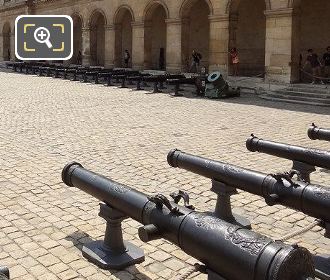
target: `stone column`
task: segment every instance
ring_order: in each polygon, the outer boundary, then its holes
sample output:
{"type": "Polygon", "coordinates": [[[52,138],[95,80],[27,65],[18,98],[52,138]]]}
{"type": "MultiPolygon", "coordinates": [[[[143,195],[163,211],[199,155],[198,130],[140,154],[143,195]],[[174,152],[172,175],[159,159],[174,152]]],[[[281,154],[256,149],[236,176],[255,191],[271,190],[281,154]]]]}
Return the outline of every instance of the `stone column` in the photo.
{"type": "Polygon", "coordinates": [[[113,68],[115,65],[115,25],[106,25],[105,28],[105,67],[113,68]]]}
{"type": "Polygon", "coordinates": [[[166,19],[165,21],[167,25],[166,52],[166,71],[171,72],[181,72],[182,68],[182,33],[182,20],[180,19],[166,19]]]}
{"type": "Polygon", "coordinates": [[[132,22],[132,68],[136,70],[143,70],[144,66],[144,31],[145,33],[144,27],[144,23],[142,22],[132,22]]]}
{"type": "Polygon", "coordinates": [[[152,67],[152,22],[148,21],[145,21],[144,24],[144,69],[151,69],[152,67]]]}
{"type": "Polygon", "coordinates": [[[229,50],[234,47],[237,47],[237,38],[238,20],[238,14],[230,14],[229,23],[229,50]]]}
{"type": "Polygon", "coordinates": [[[229,15],[210,15],[209,18],[210,29],[209,56],[209,72],[214,71],[221,71],[224,77],[227,77],[228,73],[228,67],[229,57],[228,53],[229,41],[229,15]]]}
{"type": "Polygon", "coordinates": [[[11,32],[10,35],[10,53],[11,55],[10,60],[12,61],[16,61],[17,59],[16,60],[15,49],[15,32],[11,32]]]}
{"type": "MultiPolygon", "coordinates": [[[[229,43],[228,50],[230,50],[235,47],[236,49],[237,47],[237,38],[238,20],[238,14],[234,13],[232,14],[230,14],[229,23],[229,43]]],[[[228,76],[231,72],[232,74],[232,66],[230,58],[229,57],[227,70],[228,76]]]]}
{"type": "Polygon", "coordinates": [[[294,13],[293,9],[289,9],[282,9],[265,11],[266,19],[266,41],[265,58],[266,78],[271,81],[292,82],[299,80],[299,48],[300,26],[300,19],[299,15],[294,13]]]}
{"type": "Polygon", "coordinates": [[[91,61],[90,62],[91,58],[90,47],[91,49],[90,42],[90,33],[91,31],[89,27],[83,27],[82,30],[82,64],[85,65],[90,65],[91,61]]]}
{"type": "Polygon", "coordinates": [[[4,35],[0,34],[0,61],[4,61],[3,52],[3,36],[4,35]]]}
{"type": "Polygon", "coordinates": [[[118,23],[117,22],[114,26],[114,37],[115,35],[114,44],[114,63],[115,67],[123,67],[122,54],[122,25],[118,23]]]}

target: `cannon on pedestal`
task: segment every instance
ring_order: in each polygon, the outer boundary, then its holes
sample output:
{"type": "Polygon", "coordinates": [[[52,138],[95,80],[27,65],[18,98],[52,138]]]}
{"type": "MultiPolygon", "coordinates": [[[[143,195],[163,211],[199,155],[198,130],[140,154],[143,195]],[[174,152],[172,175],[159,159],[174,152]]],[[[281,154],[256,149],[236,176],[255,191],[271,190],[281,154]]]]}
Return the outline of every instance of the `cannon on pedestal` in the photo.
{"type": "MultiPolygon", "coordinates": [[[[325,232],[324,237],[330,238],[330,188],[301,181],[293,181],[289,175],[285,174],[265,174],[221,162],[200,157],[185,153],[178,150],[173,150],[169,152],[167,159],[170,166],[181,168],[217,181],[232,187],[237,188],[262,197],[269,206],[279,204],[302,212],[318,219],[318,225],[324,228],[325,232]]],[[[316,264],[318,276],[322,279],[328,280],[330,276],[330,266],[328,256],[314,256],[314,260],[316,264]]]]}
{"type": "Polygon", "coordinates": [[[270,141],[261,139],[257,137],[252,134],[250,138],[248,138],[246,142],[246,146],[249,151],[256,152],[256,151],[283,158],[288,159],[293,161],[293,165],[291,169],[288,173],[290,176],[297,175],[299,179],[306,182],[310,182],[310,174],[315,171],[316,171],[315,166],[320,167],[327,169],[330,169],[330,152],[317,149],[308,148],[292,145],[270,141]]]}
{"type": "Polygon", "coordinates": [[[105,240],[97,243],[87,244],[83,250],[84,256],[101,267],[113,267],[115,262],[117,270],[142,261],[143,257],[137,247],[120,242],[113,242],[122,239],[120,223],[123,218],[130,217],[144,225],[139,228],[139,236],[142,241],[147,242],[161,238],[165,239],[180,247],[184,251],[199,260],[203,263],[209,280],[223,279],[228,280],[284,280],[309,279],[314,276],[314,267],[311,255],[306,249],[296,246],[290,246],[280,242],[275,242],[268,238],[249,230],[226,222],[213,216],[194,211],[192,205],[180,206],[169,200],[162,194],[148,196],[129,187],[115,182],[105,177],[85,169],[78,163],[70,163],[63,168],[62,175],[63,182],[69,186],[76,187],[104,202],[106,206],[102,211],[108,218],[105,240]]]}

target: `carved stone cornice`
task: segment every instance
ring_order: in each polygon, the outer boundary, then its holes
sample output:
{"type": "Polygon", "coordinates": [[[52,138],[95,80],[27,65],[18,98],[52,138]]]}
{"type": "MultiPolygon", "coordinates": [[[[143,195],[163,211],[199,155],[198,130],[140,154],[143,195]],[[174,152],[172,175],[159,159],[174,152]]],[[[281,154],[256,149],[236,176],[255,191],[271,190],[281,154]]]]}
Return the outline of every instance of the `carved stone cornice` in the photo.
{"type": "Polygon", "coordinates": [[[132,29],[133,28],[143,28],[148,25],[144,22],[142,21],[134,21],[136,22],[131,22],[132,29]]]}
{"type": "Polygon", "coordinates": [[[298,15],[299,13],[298,11],[292,8],[287,8],[283,9],[267,10],[264,11],[265,16],[268,18],[288,17],[298,15]]]}
{"type": "Polygon", "coordinates": [[[217,15],[209,15],[208,18],[210,22],[229,22],[230,17],[229,16],[228,14],[221,14],[217,15]]]}
{"type": "Polygon", "coordinates": [[[8,11],[13,10],[24,8],[27,8],[28,6],[27,1],[22,1],[24,2],[18,2],[20,3],[15,2],[15,3],[10,2],[6,3],[1,6],[0,7],[0,12],[8,11]]]}
{"type": "Polygon", "coordinates": [[[105,25],[104,28],[106,31],[112,31],[117,29],[118,27],[118,25],[116,24],[107,24],[109,25],[105,25]]]}
{"type": "Polygon", "coordinates": [[[178,18],[168,18],[170,19],[165,19],[165,23],[168,25],[182,25],[183,21],[182,19],[178,18]]]}

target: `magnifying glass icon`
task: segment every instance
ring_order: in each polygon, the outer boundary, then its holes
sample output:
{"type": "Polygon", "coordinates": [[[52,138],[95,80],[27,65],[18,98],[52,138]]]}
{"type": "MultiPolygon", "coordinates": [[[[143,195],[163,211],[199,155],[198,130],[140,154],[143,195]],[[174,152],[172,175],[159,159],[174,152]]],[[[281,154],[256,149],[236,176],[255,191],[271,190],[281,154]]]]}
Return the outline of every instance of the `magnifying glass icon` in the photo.
{"type": "Polygon", "coordinates": [[[44,27],[40,27],[36,29],[34,33],[34,39],[39,43],[45,43],[49,49],[53,47],[49,39],[50,39],[50,33],[48,29],[44,27]]]}

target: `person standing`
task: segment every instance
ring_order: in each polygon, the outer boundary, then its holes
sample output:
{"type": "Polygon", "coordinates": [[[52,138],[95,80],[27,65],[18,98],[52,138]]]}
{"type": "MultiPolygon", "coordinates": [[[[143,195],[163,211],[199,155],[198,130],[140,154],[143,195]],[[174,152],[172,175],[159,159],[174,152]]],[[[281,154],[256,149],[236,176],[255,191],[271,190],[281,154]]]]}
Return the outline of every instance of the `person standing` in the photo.
{"type": "Polygon", "coordinates": [[[82,54],[80,49],[77,56],[77,65],[81,65],[82,63],[82,54]]]}
{"type": "Polygon", "coordinates": [[[124,53],[124,59],[125,67],[128,68],[129,66],[129,62],[131,57],[129,51],[126,49],[124,53]]]}
{"type": "Polygon", "coordinates": [[[161,70],[165,70],[165,52],[164,48],[160,48],[159,61],[159,69],[161,70]]]}
{"type": "Polygon", "coordinates": [[[312,73],[313,77],[312,84],[315,84],[317,81],[318,80],[323,84],[324,84],[321,78],[321,67],[322,65],[319,59],[317,54],[312,50],[314,49],[308,49],[308,53],[306,61],[305,66],[309,64],[310,65],[312,69],[312,73]]]}
{"type": "Polygon", "coordinates": [[[233,65],[233,74],[234,76],[238,76],[239,70],[239,57],[238,52],[236,48],[232,48],[230,52],[232,67],[233,65]]]}
{"type": "Polygon", "coordinates": [[[323,56],[324,65],[325,69],[324,67],[324,73],[326,78],[330,78],[330,46],[328,46],[326,50],[327,50],[326,54],[325,52],[323,56]]]}
{"type": "Polygon", "coordinates": [[[194,50],[193,49],[192,56],[192,63],[191,65],[190,72],[194,71],[192,72],[198,73],[199,69],[200,62],[202,58],[202,55],[194,50]]]}

